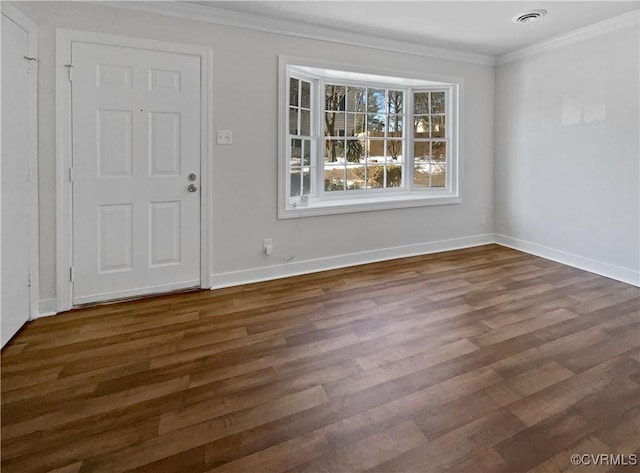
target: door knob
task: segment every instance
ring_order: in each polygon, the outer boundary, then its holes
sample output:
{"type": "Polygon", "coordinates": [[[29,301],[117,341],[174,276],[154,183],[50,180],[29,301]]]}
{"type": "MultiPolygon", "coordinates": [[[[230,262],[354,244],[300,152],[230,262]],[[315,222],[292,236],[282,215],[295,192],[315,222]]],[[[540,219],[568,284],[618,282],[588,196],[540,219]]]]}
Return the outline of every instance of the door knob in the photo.
{"type": "Polygon", "coordinates": [[[197,179],[197,175],[194,173],[192,173],[188,175],[188,180],[191,181],[195,181],[197,179]]]}
{"type": "Polygon", "coordinates": [[[197,191],[197,186],[193,184],[191,184],[187,187],[188,191],[192,193],[197,191]]]}

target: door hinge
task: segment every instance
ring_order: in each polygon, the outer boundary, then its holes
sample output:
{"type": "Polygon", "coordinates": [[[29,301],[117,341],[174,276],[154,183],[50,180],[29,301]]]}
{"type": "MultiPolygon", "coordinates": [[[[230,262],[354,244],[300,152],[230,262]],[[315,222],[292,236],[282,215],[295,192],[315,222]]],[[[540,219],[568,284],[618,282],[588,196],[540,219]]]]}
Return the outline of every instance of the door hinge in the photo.
{"type": "Polygon", "coordinates": [[[69,182],[74,182],[74,178],[73,167],[70,167],[69,170],[69,182]]]}
{"type": "Polygon", "coordinates": [[[73,267],[70,267],[69,273],[70,281],[71,282],[75,281],[74,280],[74,276],[73,267]]]}
{"type": "Polygon", "coordinates": [[[26,175],[27,181],[31,181],[32,174],[31,171],[31,167],[29,166],[28,165],[26,175]]]}
{"type": "Polygon", "coordinates": [[[38,59],[34,57],[24,55],[24,59],[28,61],[27,72],[28,74],[32,74],[34,72],[35,66],[37,63],[38,59]]]}
{"type": "Polygon", "coordinates": [[[32,284],[31,279],[31,274],[28,274],[27,281],[27,286],[30,287],[31,287],[32,284]]]}
{"type": "Polygon", "coordinates": [[[68,79],[71,83],[73,79],[72,76],[72,71],[73,65],[71,64],[66,64],[65,67],[67,68],[68,72],[68,79]]]}

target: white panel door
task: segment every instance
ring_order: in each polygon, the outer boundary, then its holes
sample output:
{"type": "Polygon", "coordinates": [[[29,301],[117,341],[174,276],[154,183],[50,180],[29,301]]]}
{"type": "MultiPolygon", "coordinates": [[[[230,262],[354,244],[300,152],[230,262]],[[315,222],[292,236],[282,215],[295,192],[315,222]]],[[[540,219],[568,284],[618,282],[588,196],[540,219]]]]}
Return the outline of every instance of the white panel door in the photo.
{"type": "Polygon", "coordinates": [[[1,301],[1,342],[3,347],[7,342],[29,318],[30,308],[29,273],[29,184],[27,179],[29,156],[29,122],[28,107],[29,97],[28,62],[25,58],[28,54],[28,34],[20,27],[2,14],[1,50],[2,60],[2,97],[1,193],[1,226],[2,230],[1,239],[2,282],[1,301]]]}
{"type": "Polygon", "coordinates": [[[72,46],[72,91],[73,169],[72,173],[73,215],[73,304],[80,304],[199,286],[200,282],[200,89],[200,57],[133,48],[74,42],[72,46]]]}

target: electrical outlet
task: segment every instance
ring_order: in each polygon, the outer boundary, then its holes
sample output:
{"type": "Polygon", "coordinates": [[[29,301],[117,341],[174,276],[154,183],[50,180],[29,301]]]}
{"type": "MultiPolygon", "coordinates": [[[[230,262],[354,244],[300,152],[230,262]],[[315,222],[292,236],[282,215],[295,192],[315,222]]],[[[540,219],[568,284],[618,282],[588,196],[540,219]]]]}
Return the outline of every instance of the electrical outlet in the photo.
{"type": "Polygon", "coordinates": [[[216,141],[218,145],[231,145],[232,143],[232,132],[229,130],[217,130],[217,141],[216,141]]]}
{"type": "Polygon", "coordinates": [[[273,250],[273,244],[272,239],[268,238],[270,239],[264,239],[263,242],[263,250],[265,255],[271,255],[273,250]]]}

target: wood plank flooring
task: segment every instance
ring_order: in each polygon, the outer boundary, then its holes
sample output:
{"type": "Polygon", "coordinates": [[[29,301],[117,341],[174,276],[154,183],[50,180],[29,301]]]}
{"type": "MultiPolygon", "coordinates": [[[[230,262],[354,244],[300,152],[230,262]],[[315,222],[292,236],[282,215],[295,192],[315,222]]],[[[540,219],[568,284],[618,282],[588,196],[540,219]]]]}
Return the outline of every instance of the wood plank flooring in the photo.
{"type": "Polygon", "coordinates": [[[2,352],[1,472],[194,472],[427,472],[495,473],[589,471],[640,471],[637,466],[572,466],[571,453],[640,454],[640,289],[493,244],[482,247],[379,263],[227,289],[180,294],[82,309],[28,323],[2,352]]]}

